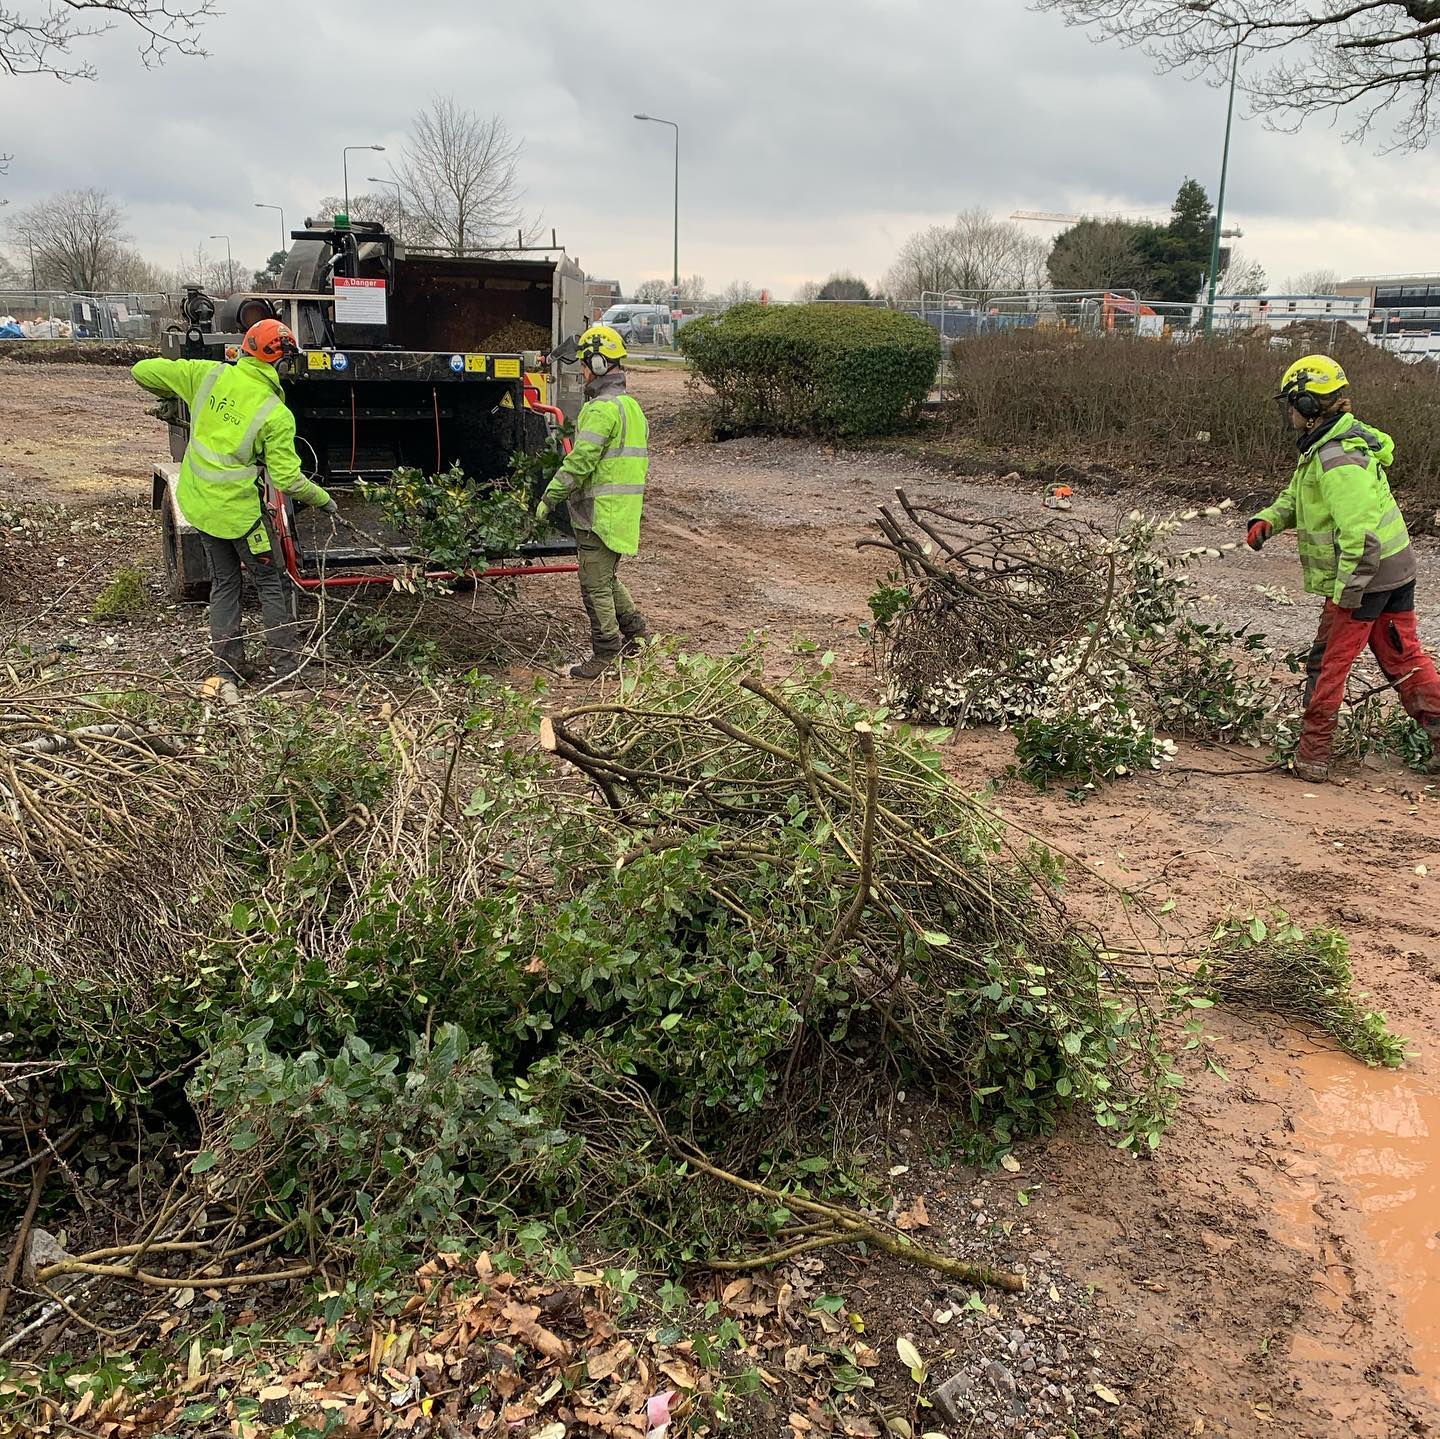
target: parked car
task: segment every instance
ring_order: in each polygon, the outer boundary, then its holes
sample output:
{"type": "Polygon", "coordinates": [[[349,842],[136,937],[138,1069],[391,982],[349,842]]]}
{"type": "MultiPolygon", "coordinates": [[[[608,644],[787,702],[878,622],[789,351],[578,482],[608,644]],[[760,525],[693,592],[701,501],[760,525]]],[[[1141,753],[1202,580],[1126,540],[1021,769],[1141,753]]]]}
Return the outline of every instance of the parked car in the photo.
{"type": "Polygon", "coordinates": [[[671,320],[671,312],[667,306],[631,303],[613,306],[602,315],[600,322],[615,328],[627,345],[653,345],[667,333],[671,320]]]}

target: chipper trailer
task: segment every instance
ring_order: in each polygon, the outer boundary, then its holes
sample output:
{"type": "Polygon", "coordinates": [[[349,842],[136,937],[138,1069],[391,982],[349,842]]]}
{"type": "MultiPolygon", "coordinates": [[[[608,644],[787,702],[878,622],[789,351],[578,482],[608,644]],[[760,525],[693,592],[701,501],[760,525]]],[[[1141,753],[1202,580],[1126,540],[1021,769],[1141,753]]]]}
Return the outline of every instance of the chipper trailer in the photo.
{"type": "MultiPolygon", "coordinates": [[[[339,505],[341,525],[264,484],[263,498],[295,597],[307,591],[391,583],[393,566],[426,563],[357,491],[359,481],[384,482],[401,466],[439,474],[457,462],[472,485],[491,485],[507,474],[512,453],[561,444],[560,427],[575,416],[582,399],[578,374],[551,364],[548,357],[584,327],[584,274],[563,252],[520,249],[498,258],[462,258],[404,248],[379,226],[337,219],[296,230],[275,290],[214,300],[198,286],[188,286],[180,308],[183,321],[162,335],[161,353],[170,358],[235,359],[246,328],[267,316],[279,318],[295,333],[301,352],[282,375],[286,401],[295,417],[300,462],[339,505]]],[[[189,433],[189,416],[181,401],[166,401],[158,412],[168,423],[172,463],[155,466],[151,501],[160,518],[167,579],[176,600],[200,600],[208,595],[209,574],[199,534],[184,520],[176,501],[176,484],[189,433]]],[[[575,570],[573,535],[560,531],[495,561],[480,577],[535,575],[575,570]]]]}

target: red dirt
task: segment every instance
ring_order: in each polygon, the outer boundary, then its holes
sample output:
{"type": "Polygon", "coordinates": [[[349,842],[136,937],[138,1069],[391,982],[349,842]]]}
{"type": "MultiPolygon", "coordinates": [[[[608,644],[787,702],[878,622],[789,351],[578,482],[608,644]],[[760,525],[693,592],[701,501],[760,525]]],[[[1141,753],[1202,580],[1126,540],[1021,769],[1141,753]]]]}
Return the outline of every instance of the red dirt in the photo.
{"type": "MultiPolygon", "coordinates": [[[[1324,1043],[1277,1021],[1208,1012],[1221,1077],[1190,1055],[1182,1114],[1153,1159],[1123,1158],[1081,1122],[1019,1150],[1026,1185],[1042,1180],[1010,1245],[1017,1259],[1039,1250],[1057,1271],[1095,1287],[1092,1322],[1119,1405],[1073,1421],[1081,1434],[1353,1436],[1364,1439],[1433,1431],[1440,1392],[1438,1333],[1402,1268],[1436,1263],[1435,1236],[1408,1232],[1406,1252],[1375,1216],[1435,1189],[1440,1138],[1409,1132],[1436,1113],[1440,1022],[1440,791],[1397,769],[1369,770],[1315,791],[1277,774],[1232,772],[1264,762],[1255,752],[1202,750],[1182,744],[1175,769],[1110,787],[1080,807],[1055,794],[1005,787],[999,808],[1099,870],[1175,897],[1177,928],[1202,936],[1222,914],[1283,907],[1303,923],[1336,923],[1350,935],[1357,980],[1419,1051],[1403,1082],[1327,1058],[1324,1043]],[[1342,1064],[1380,1131],[1372,1181],[1352,1162],[1354,1124],[1325,1103],[1336,1070],[1342,1064]],[[1414,1119],[1383,1133],[1397,1105],[1414,1119]]],[[[873,506],[897,485],[997,513],[1036,508],[1039,495],[955,478],[876,453],[846,454],[799,442],[677,443],[673,420],[683,396],[681,375],[646,372],[632,386],[657,423],[644,552],[626,574],[653,626],[707,650],[729,651],[755,629],[769,630],[778,648],[796,634],[836,653],[836,673],[859,694],[875,692],[868,652],[855,631],[884,557],[855,550],[873,506]]],[[[0,508],[25,500],[100,505],[116,517],[147,492],[148,462],[162,455],[163,433],[123,373],[38,366],[6,374],[7,435],[0,508]]],[[[1314,616],[1289,547],[1279,544],[1204,567],[1209,613],[1256,622],[1292,645],[1307,642],[1314,616]],[[1287,586],[1296,604],[1276,605],[1255,586],[1287,586]]],[[[1013,1220],[1021,1176],[942,1174],[957,1228],[968,1220],[967,1197],[1013,1220]]],[[[876,1267],[896,1327],[943,1350],[956,1336],[926,1324],[924,1289],[876,1267]]],[[[1006,735],[963,734],[948,753],[958,779],[987,784],[1011,757],[1006,735]]],[[[1422,631],[1440,642],[1440,547],[1421,543],[1422,631]]],[[[572,635],[581,630],[572,579],[528,581],[524,597],[551,607],[572,635]]],[[[199,651],[201,613],[178,612],[165,646],[183,639],[199,651]]],[[[1080,495],[1076,513],[1102,519],[1134,502],[1080,495]]],[[[1195,523],[1194,534],[1234,540],[1242,515],[1195,523]]],[[[44,574],[31,572],[27,609],[43,600],[44,574]]],[[[892,1130],[899,1151],[912,1146],[918,1175],[922,1141],[892,1130]]],[[[865,1305],[870,1335],[884,1330],[865,1305]]]]}

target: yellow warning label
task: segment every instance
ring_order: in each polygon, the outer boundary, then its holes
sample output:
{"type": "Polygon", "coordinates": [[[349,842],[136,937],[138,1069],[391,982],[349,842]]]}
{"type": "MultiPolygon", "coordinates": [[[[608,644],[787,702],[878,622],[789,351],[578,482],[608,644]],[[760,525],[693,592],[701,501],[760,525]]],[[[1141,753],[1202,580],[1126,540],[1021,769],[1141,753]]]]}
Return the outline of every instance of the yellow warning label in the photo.
{"type": "Polygon", "coordinates": [[[466,354],[465,359],[465,368],[468,373],[483,373],[487,370],[488,357],[483,354],[466,354]]]}
{"type": "Polygon", "coordinates": [[[515,379],[521,376],[521,361],[517,358],[509,358],[507,359],[495,359],[493,367],[493,376],[498,379],[515,379]]]}
{"type": "Polygon", "coordinates": [[[331,366],[331,358],[328,352],[320,351],[309,351],[306,356],[307,368],[311,370],[329,370],[331,366]]]}

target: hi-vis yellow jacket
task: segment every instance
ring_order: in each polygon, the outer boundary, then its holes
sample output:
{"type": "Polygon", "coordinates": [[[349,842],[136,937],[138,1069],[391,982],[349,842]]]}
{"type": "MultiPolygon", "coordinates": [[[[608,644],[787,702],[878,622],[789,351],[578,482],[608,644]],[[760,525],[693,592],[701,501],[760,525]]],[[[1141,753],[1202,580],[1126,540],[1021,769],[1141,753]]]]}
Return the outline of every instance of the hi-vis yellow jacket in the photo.
{"type": "Polygon", "coordinates": [[[295,419],[284,402],[280,379],[272,365],[242,355],[234,364],[204,360],[145,359],[131,369],[135,380],[153,394],[179,397],[190,408],[191,430],[177,488],[177,499],[185,519],[197,529],[218,538],[239,539],[254,530],[262,518],[258,476],[262,465],[275,486],[304,503],[323,507],[329,500],[328,492],[304,476],[295,446],[295,419]]]}

